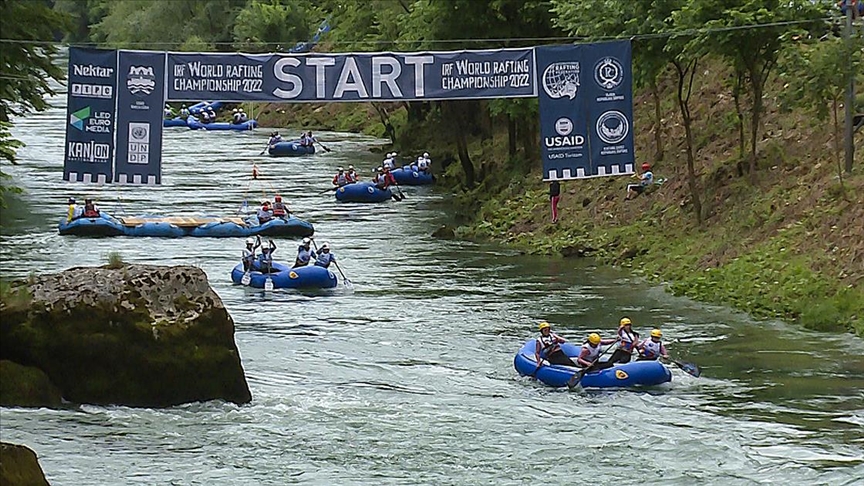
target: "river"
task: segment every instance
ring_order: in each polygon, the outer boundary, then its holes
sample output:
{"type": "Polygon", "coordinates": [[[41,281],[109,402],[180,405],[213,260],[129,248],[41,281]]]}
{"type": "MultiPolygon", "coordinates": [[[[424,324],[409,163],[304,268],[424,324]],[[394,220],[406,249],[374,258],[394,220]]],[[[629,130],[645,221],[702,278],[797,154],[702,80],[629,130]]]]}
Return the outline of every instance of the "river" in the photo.
{"type": "MultiPolygon", "coordinates": [[[[407,188],[405,201],[368,205],[342,205],[324,191],[336,167],[354,164],[365,176],[380,158],[368,148],[382,141],[345,133],[317,133],[333,152],[294,160],[256,157],[266,142],[266,128],[252,133],[208,133],[166,128],[161,188],[71,185],[62,181],[65,94],[51,99],[56,108],[16,121],[13,134],[28,144],[19,152],[21,165],[5,169],[25,191],[3,211],[0,249],[2,278],[104,263],[108,251],[118,251],[126,262],[201,266],[236,322],[236,340],[254,400],[244,407],[217,401],[159,409],[83,405],[59,410],[0,408],[2,440],[33,447],[52,485],[496,484],[588,482],[599,484],[859,484],[864,474],[864,366],[859,338],[806,331],[780,322],[760,322],[736,312],[672,296],[621,271],[584,260],[526,256],[496,246],[430,238],[431,231],[448,220],[448,193],[440,188],[407,188]],[[231,284],[229,272],[239,259],[242,240],[60,237],[55,229],[69,196],[93,196],[102,209],[117,214],[163,213],[235,214],[245,195],[253,205],[272,183],[297,215],[314,223],[318,242],[329,241],[354,289],[322,293],[273,292],[266,295],[231,284]],[[662,327],[670,354],[698,364],[704,372],[698,379],[673,369],[673,383],[651,390],[570,392],[548,389],[515,373],[512,360],[518,347],[535,334],[538,320],[547,318],[561,335],[577,340],[596,329],[610,336],[622,315],[630,316],[643,336],[654,326],[662,327]],[[250,184],[251,163],[257,162],[267,184],[250,184]]],[[[297,241],[278,238],[277,258],[292,259],[297,241]]]]}

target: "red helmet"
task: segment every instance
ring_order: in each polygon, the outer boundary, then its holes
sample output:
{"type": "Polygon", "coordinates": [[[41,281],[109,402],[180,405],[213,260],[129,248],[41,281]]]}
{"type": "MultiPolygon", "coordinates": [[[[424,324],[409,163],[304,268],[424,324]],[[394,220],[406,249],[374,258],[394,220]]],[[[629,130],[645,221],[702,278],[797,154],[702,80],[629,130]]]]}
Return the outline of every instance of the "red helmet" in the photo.
{"type": "Polygon", "coordinates": [[[282,199],[280,195],[276,195],[274,199],[277,202],[281,202],[282,200],[282,199]]]}
{"type": "Polygon", "coordinates": [[[650,164],[646,163],[643,163],[641,167],[643,171],[644,170],[650,170],[651,167],[650,164]]]}

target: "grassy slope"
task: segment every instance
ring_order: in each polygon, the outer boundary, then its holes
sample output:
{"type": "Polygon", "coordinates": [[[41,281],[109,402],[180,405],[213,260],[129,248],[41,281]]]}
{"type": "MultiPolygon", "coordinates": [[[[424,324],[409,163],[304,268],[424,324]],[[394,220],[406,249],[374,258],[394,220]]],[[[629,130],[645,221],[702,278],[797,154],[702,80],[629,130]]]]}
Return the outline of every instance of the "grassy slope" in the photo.
{"type": "MultiPolygon", "coordinates": [[[[811,328],[823,330],[852,330],[864,336],[864,163],[863,133],[858,132],[855,170],[840,185],[829,127],[804,112],[780,113],[769,91],[767,114],[758,147],[760,158],[755,185],[748,176],[738,177],[735,167],[738,160],[737,133],[730,114],[735,112],[732,99],[719,81],[724,73],[704,70],[695,84],[701,87],[692,99],[697,169],[706,221],[697,227],[686,182],[683,130],[674,102],[672,86],[666,86],[663,102],[666,158],[654,166],[655,176],[669,179],[656,193],[625,202],[625,178],[605,178],[563,183],[560,223],[551,226],[546,185],[536,179],[515,175],[512,183],[486,190],[490,197],[474,222],[459,229],[461,236],[497,239],[534,253],[590,254],[610,263],[628,266],[651,280],[668,282],[672,291],[706,301],[727,304],[759,316],[797,320],[811,328]]],[[[635,104],[636,148],[638,163],[647,162],[654,151],[651,129],[653,108],[647,95],[638,96],[635,104]]],[[[497,145],[506,147],[506,139],[502,138],[497,145]]]]}

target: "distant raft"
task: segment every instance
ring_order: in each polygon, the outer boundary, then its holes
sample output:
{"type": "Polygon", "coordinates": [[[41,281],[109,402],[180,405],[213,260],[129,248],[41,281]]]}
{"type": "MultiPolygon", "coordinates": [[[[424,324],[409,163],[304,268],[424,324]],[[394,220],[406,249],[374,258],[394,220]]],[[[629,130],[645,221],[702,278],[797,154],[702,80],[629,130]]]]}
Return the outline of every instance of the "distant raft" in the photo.
{"type": "Polygon", "coordinates": [[[268,151],[269,155],[275,157],[285,157],[309,155],[316,153],[314,145],[301,145],[299,141],[283,141],[269,146],[268,151]]]}
{"type": "Polygon", "coordinates": [[[204,101],[195,104],[189,107],[188,109],[191,114],[196,115],[200,113],[205,109],[210,109],[211,107],[214,112],[220,110],[224,103],[220,101],[209,102],[211,101],[204,101]]]}
{"type": "Polygon", "coordinates": [[[293,216],[284,219],[277,218],[260,225],[255,215],[247,218],[233,217],[224,218],[209,216],[197,217],[169,217],[154,215],[116,218],[102,211],[99,217],[88,218],[82,217],[69,222],[64,219],[60,222],[58,229],[60,234],[92,237],[107,236],[158,237],[213,237],[218,238],[229,237],[268,236],[306,237],[314,234],[314,228],[312,224],[293,216]]]}
{"type": "Polygon", "coordinates": [[[385,190],[380,189],[370,182],[358,182],[340,187],[335,191],[335,196],[338,201],[345,202],[359,202],[363,203],[382,202],[388,200],[393,196],[389,188],[385,190]]]}
{"type": "Polygon", "coordinates": [[[202,129],[209,131],[227,131],[231,130],[236,131],[247,131],[256,128],[258,125],[256,120],[250,120],[238,124],[226,122],[222,122],[202,123],[194,117],[190,116],[187,120],[187,126],[191,129],[195,130],[202,129]]]}
{"type": "MultiPolygon", "coordinates": [[[[255,288],[264,288],[268,275],[272,281],[274,288],[312,288],[323,289],[336,287],[338,283],[336,276],[329,269],[311,264],[304,267],[292,268],[280,263],[274,262],[270,273],[262,273],[257,261],[250,273],[250,281],[249,286],[255,288]]],[[[241,284],[245,272],[242,262],[232,269],[231,277],[234,284],[241,284]]]]}
{"type": "Polygon", "coordinates": [[[430,185],[434,183],[434,176],[430,173],[417,170],[416,166],[404,166],[399,169],[391,170],[391,173],[396,181],[399,185],[417,186],[422,185],[430,185]]]}
{"type": "MultiPolygon", "coordinates": [[[[610,368],[585,374],[581,381],[581,386],[587,388],[600,388],[646,386],[653,386],[671,381],[671,373],[668,368],[658,361],[632,361],[625,364],[616,364],[610,368]]],[[[578,368],[556,365],[549,365],[538,368],[535,356],[536,340],[531,339],[517,353],[514,360],[514,366],[520,375],[533,377],[545,384],[554,387],[566,387],[571,378],[578,372],[578,368]]],[[[582,347],[567,343],[563,343],[561,347],[565,354],[571,357],[578,357],[582,347]]]]}
{"type": "Polygon", "coordinates": [[[163,127],[181,127],[188,128],[187,121],[186,119],[179,117],[168,119],[163,119],[163,127]]]}

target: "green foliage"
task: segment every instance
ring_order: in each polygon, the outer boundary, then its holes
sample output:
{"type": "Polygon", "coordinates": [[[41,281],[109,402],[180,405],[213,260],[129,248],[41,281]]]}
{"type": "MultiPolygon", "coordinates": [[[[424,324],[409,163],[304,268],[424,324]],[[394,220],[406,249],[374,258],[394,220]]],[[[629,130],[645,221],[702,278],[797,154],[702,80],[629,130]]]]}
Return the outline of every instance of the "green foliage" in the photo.
{"type": "Polygon", "coordinates": [[[124,267],[125,263],[120,253],[116,251],[110,251],[107,255],[107,263],[106,268],[113,269],[119,269],[124,267]]]}
{"type": "Polygon", "coordinates": [[[291,47],[296,43],[308,40],[311,35],[310,20],[317,24],[318,15],[303,8],[300,2],[288,0],[253,0],[242,9],[237,16],[233,30],[235,41],[235,48],[245,52],[265,52],[291,47]]]}

